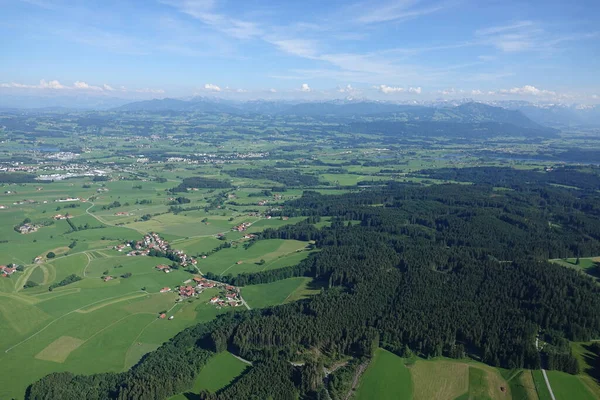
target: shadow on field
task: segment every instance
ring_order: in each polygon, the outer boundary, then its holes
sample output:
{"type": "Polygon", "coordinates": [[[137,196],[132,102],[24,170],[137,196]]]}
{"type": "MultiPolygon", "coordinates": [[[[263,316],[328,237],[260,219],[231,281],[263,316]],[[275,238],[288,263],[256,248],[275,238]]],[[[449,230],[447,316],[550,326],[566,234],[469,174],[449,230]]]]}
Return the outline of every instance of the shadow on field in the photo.
{"type": "Polygon", "coordinates": [[[585,372],[591,376],[596,382],[596,383],[600,384],[600,354],[597,353],[599,346],[595,345],[583,345],[584,349],[590,352],[590,353],[584,355],[584,359],[589,367],[585,369],[584,373],[585,372]]]}

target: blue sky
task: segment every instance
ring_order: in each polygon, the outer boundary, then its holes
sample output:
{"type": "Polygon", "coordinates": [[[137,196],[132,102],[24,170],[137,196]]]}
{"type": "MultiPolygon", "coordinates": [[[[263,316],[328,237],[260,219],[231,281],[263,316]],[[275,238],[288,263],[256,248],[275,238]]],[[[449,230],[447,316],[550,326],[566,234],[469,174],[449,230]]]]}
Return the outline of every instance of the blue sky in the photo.
{"type": "Polygon", "coordinates": [[[418,0],[348,1],[187,0],[102,1],[54,0],[0,0],[0,93],[85,93],[90,95],[139,98],[214,95],[233,98],[292,98],[319,99],[348,97],[398,100],[467,97],[486,99],[513,99],[595,103],[600,102],[600,2],[596,0],[418,0]]]}

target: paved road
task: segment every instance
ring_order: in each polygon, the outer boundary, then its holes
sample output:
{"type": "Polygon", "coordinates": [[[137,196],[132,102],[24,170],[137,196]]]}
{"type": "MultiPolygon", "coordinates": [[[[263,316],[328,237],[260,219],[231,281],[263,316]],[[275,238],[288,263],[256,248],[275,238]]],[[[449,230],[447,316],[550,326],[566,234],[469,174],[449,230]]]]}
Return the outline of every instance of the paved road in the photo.
{"type": "MultiPolygon", "coordinates": [[[[542,373],[545,380],[546,385],[550,394],[552,400],[556,400],[555,396],[551,387],[549,380],[547,376],[546,370],[542,369],[542,373]]],[[[536,348],[539,352],[539,337],[536,337],[536,341],[535,346],[536,344],[536,348]]]]}

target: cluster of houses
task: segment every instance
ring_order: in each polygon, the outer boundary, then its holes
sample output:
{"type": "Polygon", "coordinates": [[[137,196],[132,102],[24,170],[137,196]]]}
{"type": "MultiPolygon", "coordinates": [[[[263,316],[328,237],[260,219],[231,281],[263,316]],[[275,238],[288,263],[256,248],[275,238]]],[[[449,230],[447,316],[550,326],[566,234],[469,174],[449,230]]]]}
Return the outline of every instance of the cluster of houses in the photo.
{"type": "MultiPolygon", "coordinates": [[[[233,286],[214,281],[210,281],[202,277],[194,277],[193,279],[178,287],[178,293],[181,299],[193,297],[200,293],[205,289],[216,288],[223,290],[222,295],[211,298],[209,303],[221,307],[229,306],[234,307],[242,305],[239,289],[233,286]]],[[[165,287],[160,292],[162,293],[171,292],[171,288],[165,287]]]]}
{"type": "Polygon", "coordinates": [[[57,214],[53,216],[54,221],[55,220],[64,220],[70,218],[71,218],[71,216],[67,214],[68,215],[57,214]]]}
{"type": "Polygon", "coordinates": [[[113,276],[107,275],[105,276],[102,277],[102,278],[104,282],[107,282],[112,280],[115,279],[113,276]]]}
{"type": "Polygon", "coordinates": [[[37,204],[38,202],[34,200],[28,199],[24,199],[24,200],[13,202],[13,205],[22,205],[37,204]]]}
{"type": "Polygon", "coordinates": [[[239,293],[239,289],[229,285],[225,285],[225,293],[224,297],[216,296],[210,299],[210,303],[215,305],[219,307],[226,307],[224,306],[237,307],[242,305],[241,297],[239,293]]]}
{"type": "Polygon", "coordinates": [[[231,230],[241,232],[245,231],[250,227],[252,223],[250,222],[245,222],[233,227],[231,230]]]}
{"type": "Polygon", "coordinates": [[[128,212],[118,212],[113,215],[117,216],[128,216],[131,214],[128,212]]]}
{"type": "Polygon", "coordinates": [[[70,197],[66,197],[68,198],[63,198],[55,200],[55,202],[71,202],[80,201],[84,201],[86,200],[82,198],[70,197]]]}
{"type": "Polygon", "coordinates": [[[7,265],[0,265],[0,273],[2,277],[8,277],[17,271],[16,265],[12,264],[7,265]]]}
{"type": "MultiPolygon", "coordinates": [[[[155,250],[164,254],[178,262],[181,266],[186,267],[189,265],[197,265],[197,260],[189,256],[183,250],[172,250],[168,242],[155,233],[149,233],[144,236],[142,240],[124,244],[117,245],[112,248],[120,252],[121,252],[129,246],[130,250],[127,254],[129,256],[145,256],[149,255],[151,250],[155,250]]],[[[165,272],[170,272],[170,269],[160,268],[165,272]]]]}
{"type": "Polygon", "coordinates": [[[22,225],[21,225],[18,229],[21,234],[27,234],[35,232],[39,229],[39,226],[30,223],[26,223],[22,225]]]}

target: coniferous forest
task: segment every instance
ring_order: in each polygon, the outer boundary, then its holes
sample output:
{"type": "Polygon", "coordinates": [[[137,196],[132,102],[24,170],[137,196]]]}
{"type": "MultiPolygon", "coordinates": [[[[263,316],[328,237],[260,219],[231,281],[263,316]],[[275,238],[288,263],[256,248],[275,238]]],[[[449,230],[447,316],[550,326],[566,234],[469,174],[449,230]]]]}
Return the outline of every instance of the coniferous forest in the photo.
{"type": "MultiPolygon", "coordinates": [[[[490,186],[499,172],[493,168],[473,171],[439,172],[458,180],[477,174],[474,185],[452,184],[428,186],[396,183],[348,194],[328,196],[308,191],[300,198],[286,203],[280,215],[306,217],[304,222],[262,232],[256,240],[275,238],[313,240],[318,251],[295,266],[252,274],[220,277],[237,286],[265,283],[296,276],[308,276],[325,284],[321,293],[309,299],[265,309],[224,314],[213,321],[187,329],[144,358],[129,371],[88,376],[54,372],[28,387],[28,399],[162,399],[191,388],[192,382],[212,353],[227,350],[252,362],[254,367],[216,394],[201,393],[203,399],[266,399],[324,398],[321,366],[309,361],[298,367],[290,363],[312,348],[333,359],[348,355],[357,359],[368,358],[378,346],[400,355],[469,357],[493,366],[536,369],[542,367],[577,373],[572,354],[560,351],[564,341],[586,341],[600,337],[600,286],[588,275],[548,262],[549,259],[600,255],[600,195],[597,175],[586,175],[585,188],[577,190],[550,185],[567,181],[564,175],[550,181],[541,174],[511,172],[502,176],[504,191],[490,186]],[[535,346],[538,335],[554,345],[555,352],[540,353],[535,346]],[[318,230],[313,223],[324,217],[332,217],[332,223],[318,230]]],[[[336,374],[326,385],[337,385],[336,374]]]]}

